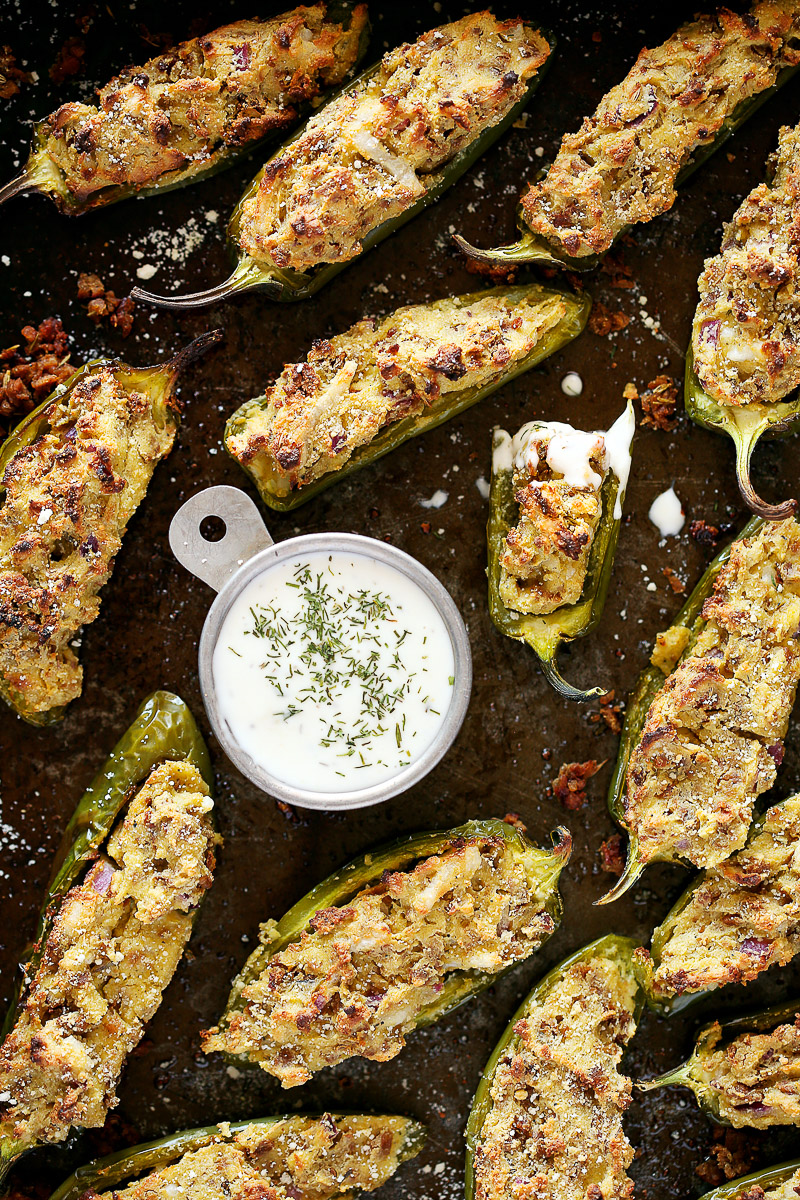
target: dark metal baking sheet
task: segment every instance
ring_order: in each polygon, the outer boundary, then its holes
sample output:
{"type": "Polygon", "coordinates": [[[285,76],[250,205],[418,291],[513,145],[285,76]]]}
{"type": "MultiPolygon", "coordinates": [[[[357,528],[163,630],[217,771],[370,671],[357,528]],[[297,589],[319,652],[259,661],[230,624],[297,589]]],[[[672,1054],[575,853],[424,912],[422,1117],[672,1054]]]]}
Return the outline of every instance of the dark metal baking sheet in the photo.
{"type": "MultiPolygon", "coordinates": [[[[214,744],[219,822],[225,841],[214,886],[201,912],[190,951],[127,1070],[109,1129],[24,1161],[16,1178],[45,1189],[93,1152],[196,1123],[300,1108],[361,1107],[408,1112],[428,1123],[427,1151],[384,1189],[383,1197],[456,1198],[462,1190],[463,1125],[482,1064],[521,996],[542,972],[588,939],[613,929],[645,940],[686,879],[680,868],[651,867],[637,888],[613,907],[591,907],[611,879],[598,868],[598,844],[613,831],[603,800],[611,763],[590,782],[588,807],[566,814],[547,791],[561,761],[614,758],[616,740],[591,708],[562,704],[545,684],[531,653],[493,631],[486,607],[484,528],[486,506],[476,483],[489,472],[490,428],[542,415],[604,428],[621,410],[624,383],[643,385],[661,372],[681,376],[700,263],[718,247],[720,225],[759,178],[780,124],[800,116],[800,79],[769,103],[686,187],[673,211],[629,238],[622,252],[638,287],[616,291],[602,272],[586,280],[592,295],[632,318],[613,339],[587,332],[578,342],[476,408],[290,515],[266,517],[276,539],[311,530],[347,530],[387,539],[418,557],[449,586],[468,624],[475,664],[474,694],[464,729],[445,761],[411,793],[376,808],[342,815],[284,813],[235,773],[214,744]],[[198,1051],[198,1029],[214,1021],[262,920],[277,916],[331,869],[388,835],[517,811],[538,840],[563,821],[576,841],[564,880],[565,919],[543,953],[443,1023],[410,1038],[404,1053],[388,1064],[348,1063],[289,1093],[261,1071],[238,1073],[198,1051]],[[586,384],[580,399],[567,399],[559,385],[566,370],[578,370],[586,384]],[[440,487],[449,494],[442,509],[420,507],[440,487]]],[[[41,198],[18,199],[0,211],[0,346],[15,343],[21,326],[58,313],[73,337],[75,363],[102,351],[143,363],[159,359],[207,328],[224,328],[225,344],[184,380],[185,418],[174,453],[159,469],[122,548],[97,621],[83,636],[84,694],[57,728],[36,731],[1,711],[0,950],[3,995],[8,996],[63,827],[81,792],[145,695],[159,685],[179,691],[205,724],[196,680],[196,644],[212,593],[175,563],[166,544],[169,519],[183,499],[211,483],[249,484],[219,446],[224,417],[319,337],[343,330],[363,315],[477,286],[450,244],[454,229],[484,246],[511,238],[517,190],[626,70],[643,44],[656,44],[695,6],[592,5],[543,0],[523,7],[559,36],[556,58],[522,128],[515,128],[442,201],[302,305],[280,307],[254,295],[211,310],[179,316],[139,307],[130,338],[93,326],[76,296],[77,273],[90,270],[124,296],[144,264],[159,267],[148,287],[192,291],[225,275],[224,220],[256,165],[251,160],[197,187],[68,220],[41,198]]],[[[690,519],[742,526],[729,442],[684,423],[672,434],[639,428],[612,593],[598,633],[562,657],[567,678],[629,692],[654,637],[681,603],[662,572],[669,566],[691,587],[711,553],[684,532],[661,547],[646,514],[653,497],[673,482],[690,519]]],[[[258,8],[245,3],[47,3],[42,0],[3,0],[0,36],[39,78],[1,109],[0,178],[10,177],[25,152],[29,120],[68,98],[86,97],[117,68],[147,59],[162,32],[177,40],[258,8]],[[59,48],[68,36],[86,37],[85,71],[57,89],[47,75],[59,48]]],[[[712,1130],[685,1093],[670,1090],[635,1099],[628,1117],[638,1195],[653,1200],[703,1191],[694,1168],[707,1157],[712,1130]]],[[[697,1017],[666,1022],[647,1016],[627,1060],[633,1074],[662,1069],[684,1056],[697,1017]]],[[[373,0],[373,48],[376,53],[468,8],[373,0]]],[[[798,443],[765,444],[756,454],[755,486],[770,498],[782,498],[798,485],[798,443]]],[[[799,976],[791,968],[706,1004],[704,1012],[791,995],[799,976]]],[[[756,1165],[800,1153],[795,1130],[755,1138],[756,1165]]],[[[799,783],[798,738],[793,724],[775,795],[786,795],[799,783]]]]}

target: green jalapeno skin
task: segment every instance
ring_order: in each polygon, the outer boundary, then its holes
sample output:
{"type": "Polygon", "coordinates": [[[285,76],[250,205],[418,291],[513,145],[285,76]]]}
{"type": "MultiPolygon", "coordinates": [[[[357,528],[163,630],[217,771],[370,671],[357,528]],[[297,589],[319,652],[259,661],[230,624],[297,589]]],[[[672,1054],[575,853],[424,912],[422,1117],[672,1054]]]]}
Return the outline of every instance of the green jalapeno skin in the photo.
{"type": "MultiPolygon", "coordinates": [[[[619,748],[609,788],[607,802],[611,816],[628,836],[627,857],[624,871],[612,889],[595,903],[601,905],[615,901],[632,886],[643,872],[645,865],[641,860],[638,849],[638,840],[626,824],[624,804],[628,765],[634,749],[638,743],[651,705],[668,678],[659,667],[649,665],[641,673],[628,701],[621,734],[619,748]]],[[[732,547],[738,541],[756,534],[764,523],[760,517],[752,517],[737,538],[719,552],[711,562],[669,628],[687,628],[690,632],[689,641],[669,673],[674,671],[695,643],[705,624],[701,614],[704,603],[710,594],[720,571],[729,559],[732,547]]],[[[650,861],[669,861],[656,858],[650,861]]]]}
{"type": "MultiPolygon", "coordinates": [[[[522,1002],[511,1019],[488,1060],[475,1093],[466,1128],[466,1155],[465,1194],[466,1200],[474,1200],[475,1190],[474,1160],[485,1122],[492,1105],[491,1090],[499,1062],[507,1050],[514,1047],[518,1040],[514,1030],[517,1023],[528,1016],[535,1006],[543,1002],[555,986],[574,965],[598,957],[603,957],[617,961],[632,981],[634,977],[631,959],[636,943],[632,938],[609,934],[595,940],[567,957],[540,980],[522,1002]]],[[[637,1021],[643,1006],[643,996],[638,990],[634,1017],[637,1021]]]]}
{"type": "MultiPolygon", "coordinates": [[[[517,830],[502,820],[494,818],[469,822],[450,830],[429,831],[402,837],[357,858],[333,873],[300,899],[274,927],[269,941],[255,949],[234,981],[226,1008],[219,1023],[224,1030],[233,1014],[242,1008],[242,991],[265,970],[270,959],[301,936],[318,910],[347,904],[360,890],[379,881],[384,872],[406,870],[416,862],[445,851],[456,841],[477,837],[500,837],[529,863],[530,873],[536,877],[539,889],[547,895],[545,908],[557,929],[563,912],[558,889],[559,876],[570,857],[572,842],[569,832],[561,826],[552,834],[553,848],[548,850],[535,847],[517,830]]],[[[438,997],[419,1015],[414,1028],[422,1028],[440,1019],[499,979],[499,974],[475,971],[468,974],[455,972],[446,980],[438,997]]],[[[225,1055],[240,1064],[251,1061],[246,1055],[225,1055]]]]}
{"type": "MultiPolygon", "coordinates": [[[[507,288],[497,287],[466,294],[458,298],[468,304],[488,295],[502,295],[514,302],[533,295],[543,299],[557,294],[565,301],[567,312],[563,320],[539,341],[527,356],[483,385],[450,392],[429,404],[421,415],[404,418],[388,425],[369,443],[358,448],[343,466],[286,495],[277,495],[251,466],[236,462],[249,475],[265,504],[272,509],[281,512],[291,511],[363,468],[371,465],[409,440],[433,429],[465,411],[553,354],[577,337],[585,327],[591,308],[591,298],[535,284],[507,288]]],[[[222,442],[227,450],[229,440],[245,425],[250,413],[267,405],[267,397],[263,395],[244,403],[227,421],[222,442]]]]}
{"type": "Polygon", "coordinates": [[[679,1085],[691,1089],[701,1109],[714,1121],[723,1125],[729,1124],[720,1114],[719,1099],[713,1088],[697,1075],[708,1052],[709,1041],[715,1037],[715,1049],[721,1048],[742,1034],[770,1031],[794,1019],[800,1012],[800,999],[784,1002],[757,1013],[739,1017],[726,1021],[714,1021],[704,1026],[699,1030],[692,1055],[683,1064],[651,1080],[636,1082],[640,1090],[647,1091],[667,1085],[679,1085]],[[722,1034],[721,1040],[716,1039],[716,1034],[722,1034]]]}
{"type": "MultiPolygon", "coordinates": [[[[212,1143],[232,1141],[235,1134],[252,1126],[267,1128],[295,1116],[310,1115],[293,1113],[240,1121],[186,1130],[97,1159],[80,1168],[67,1178],[51,1196],[49,1200],[78,1200],[90,1189],[100,1192],[134,1180],[142,1175],[168,1166],[185,1155],[212,1143]]],[[[423,1125],[407,1118],[407,1129],[399,1156],[399,1163],[404,1162],[418,1154],[425,1143],[427,1131],[423,1125]]],[[[358,1114],[338,1111],[330,1114],[334,1120],[358,1114]]],[[[346,1193],[340,1200],[346,1200],[355,1193],[346,1193]]]]}
{"type": "Polygon", "coordinates": [[[755,1185],[759,1186],[766,1192],[774,1188],[778,1188],[800,1169],[800,1159],[795,1159],[730,1181],[717,1188],[703,1194],[698,1200],[737,1200],[742,1197],[755,1185]]]}
{"type": "Polygon", "coordinates": [[[736,406],[719,404],[704,390],[694,368],[692,346],[687,349],[684,394],[685,411],[693,422],[708,429],[728,434],[733,441],[735,449],[737,483],[743,500],[754,514],[766,520],[780,520],[790,517],[797,509],[797,499],[791,499],[775,505],[763,501],[754,490],[750,475],[750,463],[753,452],[761,437],[787,437],[800,430],[800,394],[786,401],[736,406]]]}
{"type": "MultiPolygon", "coordinates": [[[[154,415],[162,426],[177,427],[179,414],[170,403],[174,387],[181,372],[222,339],[222,331],[216,330],[200,336],[162,365],[137,368],[118,360],[100,359],[90,361],[61,384],[43,401],[20,421],[0,447],[0,506],[5,494],[2,482],[11,459],[48,431],[52,414],[57,404],[76,387],[79,382],[105,368],[109,368],[124,388],[146,393],[152,402],[154,415]]],[[[0,676],[0,697],[24,720],[31,725],[44,726],[58,722],[65,714],[67,706],[56,706],[45,711],[34,711],[27,706],[23,696],[10,687],[4,678],[0,676]]]]}
{"type": "MultiPolygon", "coordinates": [[[[562,678],[557,666],[557,655],[561,646],[593,632],[601,618],[611,578],[622,517],[620,496],[620,516],[614,516],[621,482],[610,469],[601,487],[601,514],[590,551],[586,577],[580,599],[575,604],[563,606],[550,614],[538,615],[517,613],[505,606],[500,596],[501,556],[508,532],[517,522],[518,507],[514,495],[512,470],[492,469],[487,530],[489,611],[492,621],[500,632],[529,646],[537,656],[547,681],[561,698],[582,702],[603,695],[607,689],[599,686],[584,690],[573,687],[562,678]]],[[[629,401],[628,408],[632,416],[632,406],[629,401]]]]}
{"type": "MultiPolygon", "coordinates": [[[[213,795],[213,773],[206,744],[189,708],[177,694],[162,690],[155,692],[140,705],[132,723],[113,748],[103,767],[86,790],[65,829],[38,919],[34,940],[25,950],[20,961],[20,976],[0,1032],[1,1042],[16,1023],[27,986],[39,967],[54,920],[66,895],[94,860],[135,788],[144,783],[154,768],[164,761],[187,760],[197,767],[213,795]]],[[[23,1151],[15,1150],[13,1144],[3,1143],[0,1147],[0,1183],[4,1179],[11,1165],[23,1151]]]]}
{"type": "MultiPolygon", "coordinates": [[[[531,229],[525,220],[521,204],[517,209],[516,221],[521,236],[515,243],[490,249],[484,249],[473,246],[460,235],[454,235],[454,241],[466,255],[479,261],[510,266],[530,264],[565,268],[571,271],[588,271],[597,267],[617,242],[636,226],[630,225],[620,230],[608,251],[601,254],[572,256],[531,229]]],[[[780,70],[774,83],[760,93],[741,102],[730,116],[725,119],[713,140],[692,153],[677,175],[675,185],[679,187],[732,137],[746,121],[800,69],[796,64],[780,70]]],[[[538,179],[547,172],[541,171],[538,179]]]]}
{"type": "MultiPolygon", "coordinates": [[[[235,265],[231,275],[222,283],[200,292],[182,296],[159,296],[138,287],[132,289],[131,296],[160,307],[175,309],[200,308],[236,295],[256,290],[264,293],[270,300],[283,302],[304,300],[314,295],[333,278],[436,201],[465,174],[484,153],[513,125],[532,98],[549,67],[556,44],[554,36],[546,30],[538,29],[550,47],[550,54],[529,83],[525,93],[500,121],[486,129],[439,170],[426,177],[430,185],[422,196],[401,213],[373,228],[361,240],[362,248],[358,255],[339,263],[327,263],[305,272],[281,269],[271,264],[261,264],[241,249],[238,241],[242,207],[258,190],[262,177],[272,162],[287,152],[305,133],[305,124],[275,152],[253,180],[233,211],[228,227],[229,250],[235,265]]],[[[379,60],[332,95],[328,101],[335,99],[343,92],[368,82],[382,67],[379,60]]]]}
{"type": "MultiPolygon", "coordinates": [[[[132,197],[149,198],[201,182],[227,169],[276,139],[274,131],[244,146],[223,145],[212,152],[211,161],[200,167],[191,165],[179,170],[168,172],[164,178],[144,187],[128,184],[112,185],[102,189],[84,201],[77,200],[66,187],[62,173],[49,157],[45,148],[49,135],[48,118],[35,123],[31,150],[23,172],[0,189],[0,204],[20,194],[37,193],[49,197],[61,213],[68,216],[78,216],[132,197]]],[[[327,20],[342,22],[352,11],[352,0],[338,0],[328,5],[327,20]]],[[[370,30],[367,23],[360,40],[355,63],[362,61],[367,49],[370,30]]]]}

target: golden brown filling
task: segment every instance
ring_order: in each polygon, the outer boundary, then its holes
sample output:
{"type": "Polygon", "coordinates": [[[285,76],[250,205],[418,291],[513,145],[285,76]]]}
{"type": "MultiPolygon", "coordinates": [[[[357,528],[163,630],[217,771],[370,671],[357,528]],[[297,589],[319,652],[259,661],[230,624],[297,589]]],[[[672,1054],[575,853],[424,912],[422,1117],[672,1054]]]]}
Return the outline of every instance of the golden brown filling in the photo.
{"type": "Polygon", "coordinates": [[[718,402],[728,405],[778,402],[800,384],[800,175],[800,127],[782,127],[778,148],[770,166],[771,182],[758,185],[743,201],[730,223],[725,226],[720,255],[707,260],[699,280],[700,298],[694,320],[692,346],[696,373],[704,389],[718,402]]]}
{"type": "Polygon", "coordinates": [[[411,870],[386,873],[380,882],[359,892],[346,906],[318,910],[300,939],[271,957],[260,974],[243,988],[240,1008],[204,1038],[205,1049],[247,1056],[289,1087],[306,1082],[314,1072],[354,1056],[385,1062],[396,1055],[428,1006],[436,1005],[446,981],[456,973],[497,972],[531,954],[555,927],[538,882],[531,878],[525,858],[497,837],[475,837],[456,843],[440,855],[427,858],[411,870]]]}
{"type": "Polygon", "coordinates": [[[238,1133],[220,1139],[203,1148],[183,1155],[178,1161],[118,1190],[86,1193],[80,1200],[163,1200],[287,1200],[329,1200],[379,1188],[397,1169],[409,1124],[405,1118],[355,1115],[335,1117],[325,1113],[321,1118],[291,1117],[270,1126],[253,1124],[238,1133]]]}
{"type": "Polygon", "coordinates": [[[326,4],[300,7],[267,21],[241,20],[184,43],[122,73],[99,91],[99,106],[66,103],[47,119],[51,131],[43,147],[50,160],[62,172],[66,189],[82,202],[104,187],[126,185],[139,189],[172,174],[193,174],[208,168],[221,149],[242,146],[291,123],[297,116],[297,104],[318,95],[322,87],[340,82],[356,60],[360,35],[366,23],[366,5],[356,5],[349,27],[325,20],[326,4]]]}
{"type": "Polygon", "coordinates": [[[682,995],[734,983],[748,983],[773,964],[786,965],[800,949],[800,866],[797,861],[797,849],[800,838],[800,797],[793,797],[767,811],[762,827],[755,827],[745,848],[705,873],[687,903],[670,924],[668,936],[658,951],[658,964],[654,971],[653,988],[658,996],[682,995]]]}
{"type": "Polygon", "coordinates": [[[617,1071],[624,1047],[634,1034],[635,986],[631,978],[610,959],[601,956],[572,966],[530,1013],[515,1024],[513,1042],[500,1059],[491,1088],[491,1106],[484,1123],[474,1157],[476,1200],[529,1200],[534,1196],[543,1200],[626,1200],[633,1195],[633,1183],[625,1173],[635,1154],[622,1128],[622,1116],[631,1100],[631,1081],[617,1071]]]}
{"type": "Polygon", "coordinates": [[[651,705],[628,767],[625,806],[626,824],[638,841],[642,860],[681,858],[703,867],[720,863],[745,843],[756,798],[773,784],[783,753],[783,744],[800,674],[800,527],[792,520],[767,523],[756,536],[736,541],[701,612],[705,623],[694,645],[669,677],[651,705]]]}
{"type": "Polygon", "coordinates": [[[745,16],[721,7],[714,16],[702,16],[680,28],[671,38],[653,50],[643,50],[625,79],[603,98],[593,116],[585,119],[578,133],[565,135],[555,160],[543,181],[531,185],[522,198],[524,218],[530,228],[573,257],[605,252],[628,225],[648,221],[671,208],[675,200],[677,176],[694,154],[710,144],[739,104],[771,87],[780,69],[800,62],[800,6],[796,0],[759,0],[745,16]]]}
{"type": "Polygon", "coordinates": [[[563,317],[566,310],[561,297],[532,295],[519,300],[489,291],[484,297],[450,298],[432,304],[404,307],[380,320],[363,320],[341,335],[314,344],[303,363],[288,365],[263,400],[251,401],[239,410],[237,427],[227,438],[227,449],[270,491],[281,496],[343,466],[359,447],[367,445],[389,424],[425,413],[427,409],[469,389],[485,386],[523,360],[563,317]]]}
{"type": "MultiPolygon", "coordinates": [[[[507,608],[521,613],[542,615],[578,601],[583,591],[591,548],[602,511],[600,488],[608,467],[603,435],[598,433],[588,463],[594,482],[578,487],[548,462],[548,450],[552,435],[547,426],[524,426],[512,443],[514,497],[519,509],[518,523],[507,533],[500,561],[499,595],[507,608]]],[[[577,437],[589,437],[578,431],[570,431],[577,437]]]]}
{"type": "Polygon", "coordinates": [[[201,773],[189,762],[167,762],[155,768],[106,844],[105,854],[91,866],[82,883],[68,891],[48,935],[42,960],[23,998],[17,1020],[0,1049],[0,1144],[16,1143],[14,1150],[40,1142],[61,1142],[72,1127],[102,1127],[109,1109],[117,1103],[115,1092],[126,1059],[140,1039],[178,965],[191,931],[192,913],[212,881],[216,838],[209,818],[213,805],[201,773]]]}
{"type": "Polygon", "coordinates": [[[800,1016],[792,1023],[781,1025],[766,1033],[744,1033],[717,1049],[724,1036],[718,1025],[704,1046],[702,1054],[693,1072],[704,1085],[711,1089],[720,1119],[737,1128],[750,1127],[764,1128],[779,1124],[800,1125],[800,1016]]]}
{"type": "Polygon", "coordinates": [[[498,124],[525,93],[529,83],[551,51],[540,35],[519,20],[499,21],[484,10],[423,34],[416,42],[403,45],[385,55],[376,76],[327,104],[309,123],[301,137],[268,164],[256,193],[245,202],[240,215],[239,243],[249,256],[278,267],[304,271],[319,264],[344,261],[359,254],[365,234],[405,211],[438,181],[438,172],[488,127],[498,124]]]}
{"type": "Polygon", "coordinates": [[[11,458],[2,481],[6,493],[0,512],[0,674],[3,690],[35,714],[66,704],[81,693],[82,670],[71,644],[80,628],[96,619],[100,605],[98,593],[109,577],[128,522],[144,496],[157,462],[172,449],[176,424],[144,393],[125,389],[110,368],[103,367],[82,379],[54,405],[47,430],[11,458]]]}

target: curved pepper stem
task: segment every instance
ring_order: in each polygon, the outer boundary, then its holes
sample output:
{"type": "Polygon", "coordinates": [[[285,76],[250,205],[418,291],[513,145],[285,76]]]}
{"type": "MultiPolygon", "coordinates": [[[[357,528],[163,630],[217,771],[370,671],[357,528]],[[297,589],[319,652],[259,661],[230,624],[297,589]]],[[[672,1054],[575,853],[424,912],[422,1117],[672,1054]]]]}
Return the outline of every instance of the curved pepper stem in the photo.
{"type": "Polygon", "coordinates": [[[734,440],[736,452],[736,467],[737,481],[742,498],[753,513],[765,520],[784,520],[796,513],[798,505],[797,500],[791,499],[775,505],[763,501],[754,490],[750,474],[750,464],[753,451],[762,434],[769,427],[770,419],[756,414],[748,414],[746,408],[736,412],[734,416],[734,440]]]}
{"type": "Polygon", "coordinates": [[[28,175],[27,170],[20,175],[10,181],[0,188],[0,205],[16,196],[35,189],[35,185],[28,175]]]}
{"type": "Polygon", "coordinates": [[[633,886],[643,872],[645,865],[639,854],[638,847],[638,839],[629,834],[627,857],[625,869],[615,885],[605,895],[594,902],[594,906],[602,906],[618,899],[633,886]]]}
{"type": "Polygon", "coordinates": [[[587,689],[578,689],[564,680],[556,665],[555,653],[551,659],[540,659],[542,671],[550,685],[561,698],[576,702],[586,702],[600,697],[606,694],[607,689],[597,686],[587,689]]]}
{"type": "Polygon", "coordinates": [[[676,1085],[692,1087],[692,1082],[690,1076],[690,1062],[686,1062],[667,1072],[650,1080],[636,1082],[637,1089],[644,1091],[650,1091],[663,1086],[676,1085]]]}

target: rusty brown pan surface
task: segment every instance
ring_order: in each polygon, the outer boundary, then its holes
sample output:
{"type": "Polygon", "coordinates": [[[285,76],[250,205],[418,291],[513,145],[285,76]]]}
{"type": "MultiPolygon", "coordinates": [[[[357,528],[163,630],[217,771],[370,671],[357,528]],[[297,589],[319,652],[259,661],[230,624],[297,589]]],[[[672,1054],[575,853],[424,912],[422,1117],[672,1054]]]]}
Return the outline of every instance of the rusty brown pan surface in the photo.
{"type": "MultiPolygon", "coordinates": [[[[598,845],[613,831],[604,800],[610,762],[590,781],[588,806],[567,814],[547,790],[562,762],[613,759],[617,741],[591,707],[573,707],[554,698],[529,651],[493,630],[486,605],[484,522],[487,509],[476,482],[489,474],[490,429],[499,422],[514,428],[534,415],[604,428],[621,410],[625,382],[643,386],[661,372],[681,378],[700,264],[718,245],[721,224],[760,177],[781,123],[800,116],[800,79],[768,104],[685,188],[673,212],[637,232],[622,248],[635,288],[614,289],[609,273],[592,274],[586,283],[595,298],[631,319],[613,338],[591,333],[477,407],[289,515],[267,517],[276,540],[305,531],[346,530],[386,539],[416,556],[450,588],[468,625],[476,671],[470,712],[451,753],[413,792],[372,809],[340,815],[283,812],[236,773],[214,745],[220,827],[225,839],[215,885],[199,917],[190,951],[126,1073],[108,1129],[22,1163],[16,1178],[44,1189],[92,1154],[183,1127],[297,1108],[371,1108],[410,1113],[430,1126],[428,1148],[383,1190],[384,1199],[458,1197],[462,1189],[463,1126],[483,1064],[520,998],[543,971],[589,939],[611,930],[646,940],[686,879],[681,868],[654,867],[620,903],[600,909],[591,906],[612,880],[599,867],[598,845]],[[537,841],[561,821],[570,826],[576,847],[564,879],[565,921],[541,954],[438,1026],[413,1036],[402,1055],[386,1064],[345,1064],[288,1095],[265,1073],[238,1073],[199,1051],[198,1030],[216,1019],[262,919],[279,915],[323,875],[372,844],[400,832],[516,811],[537,841]],[[559,384],[568,369],[580,372],[586,386],[579,399],[567,399],[559,384]],[[420,507],[440,487],[449,494],[442,509],[420,507]]],[[[197,641],[212,593],[175,563],[166,544],[169,519],[183,500],[209,483],[249,484],[219,444],[225,417],[319,337],[343,330],[363,315],[477,286],[450,243],[454,229],[481,246],[512,239],[517,191],[626,70],[642,46],[661,41],[695,5],[581,4],[543,0],[523,7],[559,36],[555,60],[522,128],[515,128],[439,203],[300,306],[277,306],[256,295],[204,312],[179,315],[139,308],[130,338],[91,323],[76,296],[78,272],[95,271],[118,296],[127,294],[141,266],[159,267],[147,285],[157,291],[197,289],[225,275],[224,221],[256,166],[248,161],[194,188],[68,220],[40,197],[16,199],[0,212],[0,347],[18,342],[20,327],[57,313],[72,336],[75,363],[102,351],[139,363],[157,360],[209,327],[222,326],[225,344],[184,378],[185,419],[174,451],[157,470],[146,501],[131,524],[100,614],[83,639],[84,694],[57,728],[33,729],[0,710],[0,964],[3,997],[11,992],[16,961],[31,933],[53,851],[80,793],[147,693],[161,686],[180,692],[204,723],[196,677],[197,641]]],[[[668,567],[691,587],[712,552],[687,532],[662,547],[646,513],[655,495],[674,482],[690,519],[738,529],[744,521],[728,440],[682,422],[673,434],[640,427],[610,603],[597,633],[562,656],[563,674],[578,684],[602,683],[624,697],[647,658],[651,640],[682,603],[662,571],[668,567]]],[[[257,9],[257,4],[132,3],[84,4],[4,1],[0,7],[0,36],[39,78],[0,108],[0,180],[11,177],[27,149],[28,121],[106,81],[116,68],[150,57],[162,33],[178,39],[257,9]],[[57,87],[47,73],[68,37],[84,39],[81,73],[57,87]]],[[[694,1169],[709,1156],[712,1129],[685,1094],[672,1089],[634,1100],[626,1126],[640,1152],[632,1168],[640,1198],[664,1200],[705,1190],[694,1169]]],[[[698,1017],[646,1018],[626,1060],[633,1075],[660,1071],[684,1058],[698,1017]]],[[[373,52],[468,11],[462,5],[374,2],[373,52]]],[[[781,500],[798,481],[800,447],[796,440],[762,445],[753,476],[759,493],[781,500]]],[[[790,969],[720,998],[718,1008],[759,1004],[797,992],[800,974],[790,969]]],[[[755,1138],[754,1167],[798,1154],[800,1137],[792,1131],[755,1138]]],[[[792,723],[775,798],[800,784],[797,727],[792,723]]]]}

